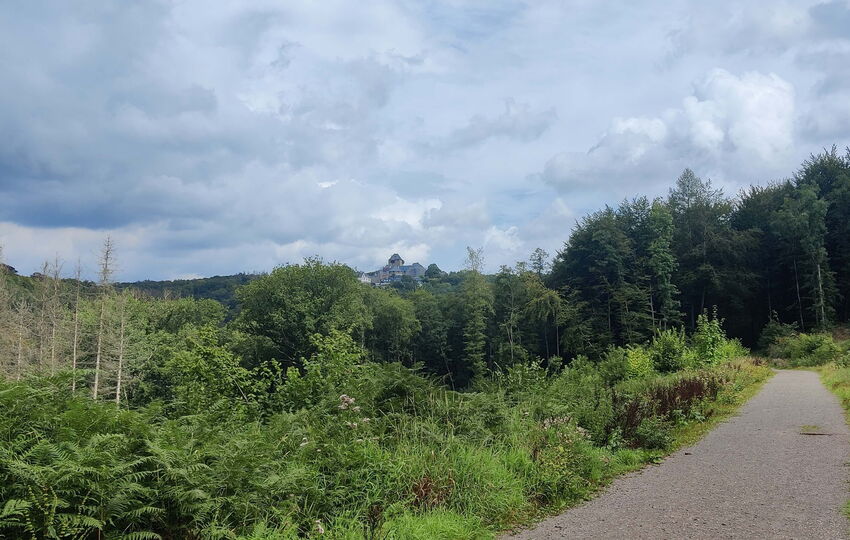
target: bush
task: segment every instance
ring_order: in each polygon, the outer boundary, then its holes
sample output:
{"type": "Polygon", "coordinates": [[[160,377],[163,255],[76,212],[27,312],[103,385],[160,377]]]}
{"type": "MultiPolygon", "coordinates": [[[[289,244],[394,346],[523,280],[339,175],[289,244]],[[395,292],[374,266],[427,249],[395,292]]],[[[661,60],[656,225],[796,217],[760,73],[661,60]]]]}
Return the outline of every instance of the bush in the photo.
{"type": "Polygon", "coordinates": [[[628,361],[626,349],[619,347],[611,347],[606,352],[602,360],[598,366],[598,370],[606,384],[611,386],[627,378],[628,374],[628,361]]]}
{"type": "Polygon", "coordinates": [[[687,341],[685,336],[684,329],[677,330],[671,329],[661,331],[657,330],[648,350],[649,354],[656,369],[662,372],[672,372],[686,368],[685,361],[685,354],[687,350],[687,341]]]}
{"type": "Polygon", "coordinates": [[[722,322],[717,316],[716,312],[710,317],[705,313],[699,315],[697,323],[697,329],[692,338],[694,347],[698,356],[699,360],[702,365],[716,365],[727,358],[724,358],[722,348],[726,340],[725,334],[722,328],[722,322]]]}
{"type": "Polygon", "coordinates": [[[801,334],[780,338],[771,348],[771,356],[788,359],[793,367],[807,367],[823,365],[833,361],[838,362],[843,361],[841,348],[837,345],[830,334],[801,334]]]}
{"type": "Polygon", "coordinates": [[[610,428],[614,420],[612,401],[611,386],[605,382],[602,375],[595,365],[585,359],[580,357],[553,379],[547,390],[542,394],[540,407],[537,412],[539,420],[543,421],[550,418],[570,418],[579,426],[588,431],[593,441],[599,444],[606,444],[610,428]]]}
{"type": "Polygon", "coordinates": [[[781,340],[792,336],[796,334],[797,328],[796,323],[790,324],[781,323],[778,319],[776,313],[774,312],[762,331],[758,340],[757,345],[758,349],[763,352],[769,352],[771,348],[781,340]]]}
{"type": "Polygon", "coordinates": [[[654,367],[652,359],[649,352],[641,346],[630,346],[626,349],[627,369],[627,378],[643,378],[652,375],[654,371],[654,367]]]}
{"type": "Polygon", "coordinates": [[[748,356],[751,352],[745,347],[744,347],[738,339],[725,339],[719,350],[720,357],[725,361],[730,361],[741,357],[748,356]]]}
{"type": "Polygon", "coordinates": [[[667,449],[672,443],[673,439],[672,430],[669,424],[657,416],[650,416],[642,420],[637,429],[635,435],[635,442],[640,446],[651,449],[667,449]]]}

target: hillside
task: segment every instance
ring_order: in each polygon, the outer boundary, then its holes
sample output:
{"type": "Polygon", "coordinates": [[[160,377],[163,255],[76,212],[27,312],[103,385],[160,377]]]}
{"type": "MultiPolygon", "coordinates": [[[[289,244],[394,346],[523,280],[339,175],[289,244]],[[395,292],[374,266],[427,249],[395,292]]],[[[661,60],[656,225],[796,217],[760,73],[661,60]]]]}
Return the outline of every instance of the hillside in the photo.
{"type": "Polygon", "coordinates": [[[229,312],[233,312],[237,306],[235,292],[237,288],[257,278],[261,274],[252,274],[240,273],[235,275],[219,276],[193,279],[167,280],[158,281],[154,280],[148,280],[133,282],[123,282],[116,285],[122,289],[126,288],[136,290],[146,295],[156,298],[189,298],[214,300],[226,306],[229,312]]]}

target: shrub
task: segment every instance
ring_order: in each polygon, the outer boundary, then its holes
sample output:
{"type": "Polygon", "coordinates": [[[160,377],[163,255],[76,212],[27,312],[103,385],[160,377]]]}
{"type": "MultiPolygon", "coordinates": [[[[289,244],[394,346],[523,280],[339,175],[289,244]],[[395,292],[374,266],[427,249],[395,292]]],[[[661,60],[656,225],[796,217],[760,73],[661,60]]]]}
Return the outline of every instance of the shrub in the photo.
{"type": "Polygon", "coordinates": [[[715,310],[714,314],[710,317],[705,313],[699,315],[697,323],[697,329],[692,338],[694,347],[696,351],[701,364],[706,365],[715,365],[724,360],[722,348],[726,340],[725,334],[722,328],[722,321],[718,318],[715,310]]]}
{"type": "Polygon", "coordinates": [[[554,422],[545,425],[532,450],[532,454],[535,458],[536,472],[532,489],[532,496],[539,502],[548,504],[558,501],[575,501],[585,497],[602,476],[601,465],[587,436],[582,429],[570,423],[554,422]]]}
{"type": "Polygon", "coordinates": [[[649,354],[656,369],[662,372],[670,372],[679,370],[685,367],[684,357],[687,349],[687,344],[684,329],[677,330],[671,329],[661,331],[657,330],[648,350],[649,354]]]}
{"type": "Polygon", "coordinates": [[[790,337],[796,333],[797,327],[796,323],[790,324],[786,324],[779,321],[775,312],[774,312],[762,331],[758,340],[757,345],[758,349],[763,352],[768,352],[770,348],[776,344],[782,339],[790,337]]]}
{"type": "Polygon", "coordinates": [[[799,367],[820,366],[834,361],[838,362],[842,361],[842,350],[835,342],[830,334],[801,334],[780,338],[771,348],[772,355],[790,360],[792,366],[799,367]]]}
{"type": "Polygon", "coordinates": [[[628,361],[626,349],[619,347],[611,347],[606,352],[602,360],[598,366],[598,370],[602,376],[605,383],[611,386],[627,378],[628,374],[628,361]]]}
{"type": "Polygon", "coordinates": [[[608,441],[609,427],[613,422],[614,416],[612,400],[611,386],[606,383],[602,375],[592,363],[581,357],[573,361],[570,367],[556,376],[547,390],[541,397],[542,404],[538,413],[538,419],[570,417],[579,426],[588,431],[593,441],[600,445],[608,441]]]}
{"type": "Polygon", "coordinates": [[[641,346],[630,346],[626,349],[627,369],[627,378],[642,378],[650,376],[654,371],[653,362],[649,352],[641,346]]]}
{"type": "Polygon", "coordinates": [[[541,387],[545,386],[547,379],[547,370],[540,365],[540,358],[534,361],[518,363],[510,366],[507,369],[499,371],[493,378],[495,388],[501,389],[509,396],[523,396],[540,391],[541,387]]]}
{"type": "Polygon", "coordinates": [[[738,339],[725,339],[719,350],[720,357],[725,361],[730,361],[744,356],[748,356],[750,352],[746,347],[744,347],[738,339]]]}
{"type": "Polygon", "coordinates": [[[665,449],[669,447],[673,440],[672,430],[669,424],[657,416],[650,416],[642,420],[637,428],[635,435],[635,442],[640,446],[651,449],[665,449]]]}

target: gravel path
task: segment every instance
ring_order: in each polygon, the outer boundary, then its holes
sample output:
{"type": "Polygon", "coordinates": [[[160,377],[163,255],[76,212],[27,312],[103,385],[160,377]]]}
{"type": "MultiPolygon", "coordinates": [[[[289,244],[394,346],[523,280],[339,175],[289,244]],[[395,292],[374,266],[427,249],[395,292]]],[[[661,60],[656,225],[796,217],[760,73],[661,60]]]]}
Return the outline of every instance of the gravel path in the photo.
{"type": "Polygon", "coordinates": [[[840,511],[849,494],[845,463],[848,457],[850,435],[839,402],[820,382],[817,374],[806,371],[780,371],[741,410],[739,415],[720,425],[694,446],[679,450],[660,464],[615,480],[598,498],[541,523],[537,527],[505,538],[528,539],[580,538],[712,538],[806,538],[833,539],[848,538],[849,523],[840,511]],[[819,435],[802,434],[805,430],[819,435]]]}

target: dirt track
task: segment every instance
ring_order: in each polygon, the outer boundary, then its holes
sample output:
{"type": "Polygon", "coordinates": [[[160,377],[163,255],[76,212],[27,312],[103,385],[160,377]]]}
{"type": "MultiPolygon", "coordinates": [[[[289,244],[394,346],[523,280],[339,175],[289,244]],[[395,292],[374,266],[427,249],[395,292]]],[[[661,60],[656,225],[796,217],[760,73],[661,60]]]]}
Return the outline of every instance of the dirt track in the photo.
{"type": "Polygon", "coordinates": [[[802,371],[780,371],[741,410],[739,415],[720,425],[694,446],[680,450],[659,464],[616,480],[597,498],[508,538],[528,539],[581,538],[807,538],[830,539],[848,538],[849,523],[840,510],[848,497],[847,465],[850,435],[838,400],[822,386],[816,373],[802,371]]]}

